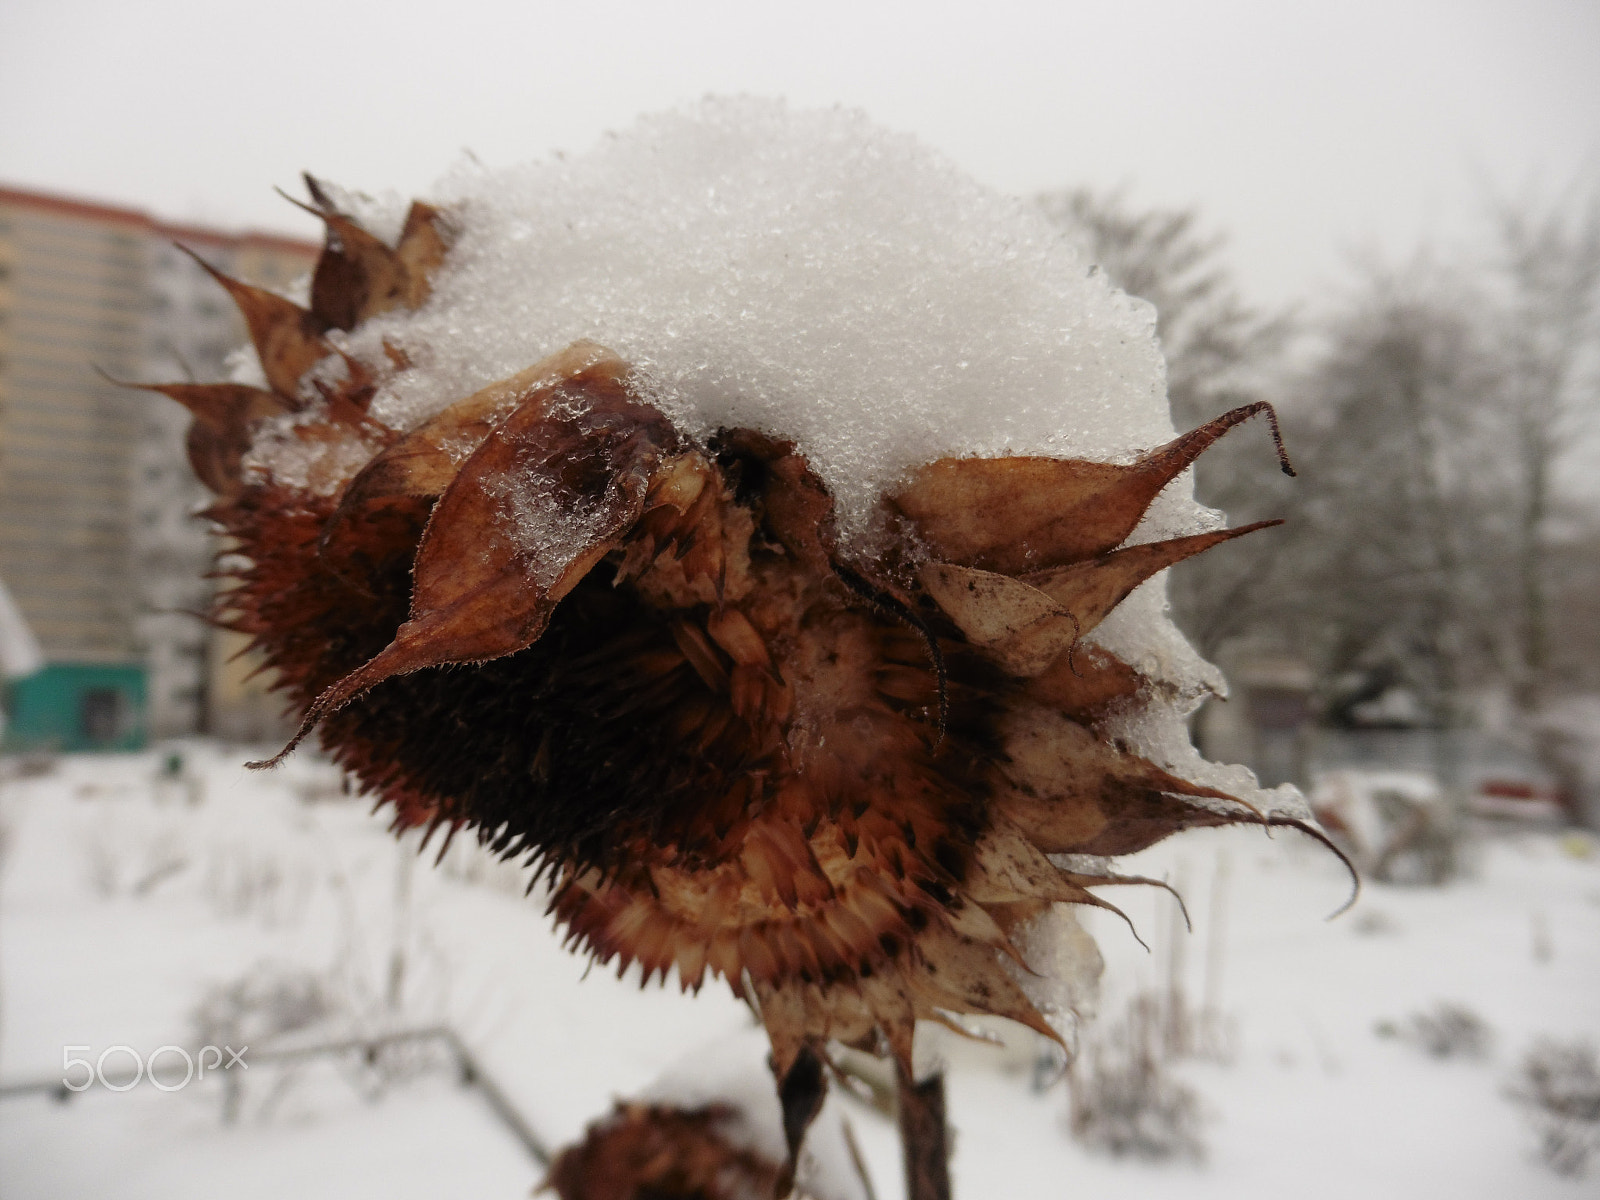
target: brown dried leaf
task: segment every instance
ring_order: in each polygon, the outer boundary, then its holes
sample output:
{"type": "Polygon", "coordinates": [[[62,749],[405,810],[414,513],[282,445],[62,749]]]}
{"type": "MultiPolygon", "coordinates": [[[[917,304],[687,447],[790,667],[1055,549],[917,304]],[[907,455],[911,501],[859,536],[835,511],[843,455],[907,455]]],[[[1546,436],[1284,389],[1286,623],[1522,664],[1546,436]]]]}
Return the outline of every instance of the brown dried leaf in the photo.
{"type": "Polygon", "coordinates": [[[1013,575],[1057,562],[1072,561],[1111,548],[1127,536],[1156,492],[1134,487],[1147,478],[1130,466],[1041,458],[1014,457],[990,459],[944,459],[919,469],[907,487],[890,498],[890,504],[907,517],[939,560],[1013,575]]]}
{"type": "Polygon", "coordinates": [[[280,397],[259,388],[237,384],[121,384],[167,396],[186,407],[195,417],[185,441],[189,460],[197,478],[216,495],[232,498],[242,489],[241,461],[250,448],[254,425],[264,419],[285,414],[290,410],[280,397]]]}
{"type": "Polygon", "coordinates": [[[1040,672],[1079,635],[1070,612],[1052,597],[1029,584],[1006,575],[940,562],[929,562],[918,574],[926,591],[963,632],[970,643],[988,651],[1002,667],[1014,675],[1031,676],[1040,672]]]}
{"type": "Polygon", "coordinates": [[[348,330],[369,318],[398,307],[417,310],[431,291],[431,277],[444,259],[448,247],[442,212],[428,204],[413,202],[396,248],[391,248],[337,209],[321,184],[308,174],[304,177],[315,206],[310,210],[327,224],[327,239],[312,282],[312,311],[332,326],[348,330]]]}
{"type": "Polygon", "coordinates": [[[197,255],[179,246],[229,292],[245,321],[269,386],[295,410],[305,407],[299,395],[299,381],[306,371],[334,351],[323,335],[328,326],[321,318],[277,294],[230,278],[214,268],[197,255]]]}
{"type": "Polygon", "coordinates": [[[444,260],[451,243],[445,215],[437,207],[418,201],[411,205],[395,251],[405,273],[406,288],[403,301],[406,307],[413,310],[420,308],[430,294],[433,275],[444,260]]]}
{"type": "Polygon", "coordinates": [[[1025,694],[1035,702],[1082,723],[1098,720],[1112,704],[1136,696],[1143,685],[1143,678],[1130,666],[1114,656],[1092,645],[1080,644],[1068,653],[1060,655],[1026,685],[1025,694]]]}
{"type": "Polygon", "coordinates": [[[311,311],[332,327],[350,331],[363,320],[406,303],[408,279],[406,269],[394,250],[346,216],[330,209],[317,212],[327,226],[326,241],[314,272],[311,291],[311,311]]]}
{"type": "Polygon", "coordinates": [[[1126,465],[1030,457],[940,460],[918,470],[908,485],[889,499],[890,505],[908,518],[939,560],[1013,576],[1080,561],[1113,549],[1129,535],[1157,494],[1225,432],[1269,406],[1256,404],[1231,411],[1126,465]]]}
{"type": "Polygon", "coordinates": [[[1259,530],[1283,524],[1281,520],[1267,520],[1235,528],[1133,546],[1105,554],[1096,559],[1025,576],[1027,582],[1060,604],[1073,617],[1078,637],[1091,631],[1135,588],[1157,572],[1222,543],[1259,530]]]}
{"type": "Polygon", "coordinates": [[[444,494],[464,461],[510,414],[535,405],[526,418],[547,411],[556,389],[563,386],[619,388],[624,385],[629,369],[613,352],[591,341],[580,340],[521,372],[451,404],[372,459],[349,484],[330,526],[336,525],[354,509],[378,499],[402,496],[432,499],[444,494]]]}
{"type": "Polygon", "coordinates": [[[975,645],[987,650],[1005,670],[1022,677],[1036,676],[1100,623],[1134,588],[1160,570],[1222,542],[1282,522],[1268,521],[1243,527],[1125,548],[1091,560],[1019,578],[944,562],[925,563],[918,576],[929,594],[975,645]]]}
{"type": "Polygon", "coordinates": [[[1100,739],[1078,723],[1044,709],[1020,709],[1008,719],[1004,733],[1007,760],[1001,771],[1009,786],[998,789],[994,804],[1041,852],[1110,855],[1136,852],[1183,828],[1260,820],[1260,813],[1229,794],[1181,778],[1100,739]],[[1232,802],[1237,812],[1191,803],[1187,798],[1232,802]]]}
{"type": "Polygon", "coordinates": [[[396,656],[416,666],[493,658],[522,648],[539,635],[551,609],[614,544],[640,514],[649,477],[666,437],[651,413],[582,430],[549,419],[543,404],[536,401],[499,427],[467,461],[438,504],[418,552],[412,622],[397,639],[396,656]],[[548,544],[529,543],[517,521],[505,519],[506,500],[526,502],[546,515],[571,522],[582,514],[583,527],[548,544]]]}
{"type": "Polygon", "coordinates": [[[978,841],[974,858],[976,870],[964,891],[980,904],[1003,903],[1042,899],[1054,902],[1081,903],[1084,899],[1083,890],[1070,882],[1014,823],[1001,818],[978,841]]]}
{"type": "Polygon", "coordinates": [[[719,435],[717,447],[722,457],[740,464],[741,487],[760,495],[760,526],[764,534],[784,547],[796,559],[821,572],[831,571],[835,519],[833,498],[820,478],[810,468],[793,443],[746,428],[736,428],[719,435]]]}
{"type": "Polygon", "coordinates": [[[937,1010],[991,1014],[1013,1020],[1060,1044],[1061,1035],[1048,1024],[999,961],[995,947],[971,940],[939,924],[933,924],[919,937],[920,962],[907,975],[907,981],[916,997],[917,1015],[930,1018],[937,1010]]]}
{"type": "Polygon", "coordinates": [[[280,761],[321,718],[389,677],[447,663],[480,662],[523,650],[541,635],[556,605],[618,542],[641,515],[650,479],[665,450],[675,447],[676,435],[658,411],[635,402],[619,379],[598,377],[561,384],[554,397],[535,396],[500,424],[465,462],[435,508],[415,559],[411,617],[384,651],[322,693],[308,709],[297,735],[271,762],[280,761]]]}

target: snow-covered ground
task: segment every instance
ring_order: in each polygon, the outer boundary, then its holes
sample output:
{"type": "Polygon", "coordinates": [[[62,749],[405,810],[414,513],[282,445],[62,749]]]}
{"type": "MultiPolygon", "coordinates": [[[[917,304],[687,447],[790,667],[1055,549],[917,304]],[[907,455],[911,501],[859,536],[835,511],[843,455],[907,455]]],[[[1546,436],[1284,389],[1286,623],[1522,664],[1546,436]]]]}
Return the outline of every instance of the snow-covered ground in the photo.
{"type": "MultiPolygon", "coordinates": [[[[963,1199],[1081,1195],[1161,1197],[1572,1197],[1596,1194],[1597,1162],[1586,1179],[1559,1178],[1536,1158],[1534,1127],[1505,1091],[1536,1037],[1600,1040],[1600,847],[1580,836],[1498,836],[1479,845],[1468,877],[1438,889],[1368,888],[1353,912],[1327,923],[1347,888],[1339,865],[1296,836],[1238,832],[1185,834],[1128,865],[1182,884],[1196,927],[1173,947],[1171,901],[1149,889],[1115,894],[1154,949],[1146,954],[1109,913],[1088,918],[1108,958],[1103,1019],[1119,1016],[1132,995],[1179,981],[1196,1007],[1208,999],[1225,1017],[1227,1055],[1178,1062],[1173,1072],[1201,1098],[1203,1161],[1160,1164],[1106,1158],[1068,1136],[1066,1087],[1034,1071],[1032,1043],[1007,1051],[947,1042],[956,1194],[963,1199]],[[1468,1007],[1492,1032],[1485,1056],[1436,1059],[1404,1037],[1379,1036],[1444,1001],[1468,1007]]],[[[363,804],[340,797],[336,773],[306,757],[273,774],[244,773],[241,752],[187,745],[181,777],[164,777],[162,755],[62,759],[52,774],[0,783],[0,1085],[61,1078],[63,1047],[91,1060],[109,1046],[196,1045],[195,1009],[234,980],[314,982],[321,1014],[294,1035],[303,1041],[445,1023],[455,1028],[546,1143],[566,1144],[619,1096],[639,1093],[694,1054],[761,1057],[750,1016],[717,984],[695,998],[614,978],[563,952],[537,902],[522,898],[515,873],[456,846],[440,870],[403,853],[363,804]]],[[[224,1075],[165,1093],[145,1082],[123,1094],[95,1088],[63,1105],[42,1094],[0,1098],[0,1192],[7,1200],[250,1197],[524,1197],[543,1174],[476,1091],[460,1087],[445,1062],[414,1054],[367,1063],[319,1061],[292,1070],[260,1061],[244,1076],[237,1122],[223,1124],[224,1075]]],[[[835,1099],[857,1134],[883,1200],[900,1195],[897,1146],[890,1122],[863,1104],[835,1099]]]]}

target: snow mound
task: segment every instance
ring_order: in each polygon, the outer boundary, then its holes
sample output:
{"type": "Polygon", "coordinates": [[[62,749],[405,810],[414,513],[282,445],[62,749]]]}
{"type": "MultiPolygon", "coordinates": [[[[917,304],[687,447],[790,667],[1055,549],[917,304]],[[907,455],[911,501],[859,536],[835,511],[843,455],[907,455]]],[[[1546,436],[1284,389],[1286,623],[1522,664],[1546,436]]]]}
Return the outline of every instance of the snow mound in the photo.
{"type": "MultiPolygon", "coordinates": [[[[774,100],[710,99],[686,110],[648,117],[584,155],[490,172],[464,166],[441,183],[436,197],[459,222],[460,235],[424,309],[375,321],[352,338],[352,348],[381,368],[386,337],[417,365],[392,379],[373,405],[380,418],[402,428],[582,337],[598,340],[641,369],[654,402],[693,436],[743,424],[794,439],[835,493],[844,529],[859,534],[876,498],[907,469],[946,455],[1024,453],[1118,459],[1172,436],[1152,308],[1110,287],[1031,206],[982,187],[914,139],[877,128],[860,113],[844,110],[797,112],[774,100]]],[[[398,205],[382,201],[360,214],[380,229],[394,227],[398,205]]]]}

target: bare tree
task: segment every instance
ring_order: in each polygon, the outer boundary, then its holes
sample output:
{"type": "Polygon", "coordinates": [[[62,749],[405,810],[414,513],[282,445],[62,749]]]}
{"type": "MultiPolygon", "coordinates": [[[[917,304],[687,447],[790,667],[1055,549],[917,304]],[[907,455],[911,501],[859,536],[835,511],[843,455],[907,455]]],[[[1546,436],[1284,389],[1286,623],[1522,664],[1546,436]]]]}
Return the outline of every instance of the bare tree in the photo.
{"type": "Polygon", "coordinates": [[[1156,305],[1176,421],[1191,425],[1229,406],[1264,398],[1277,402],[1301,477],[1288,486],[1247,437],[1222,446],[1197,476],[1197,496],[1238,520],[1285,515],[1287,525],[1173,572],[1172,593],[1180,624],[1208,655],[1241,637],[1291,652],[1313,666],[1327,719],[1345,719],[1365,701],[1399,686],[1421,705],[1413,717],[1441,726],[1468,723],[1471,696],[1498,689],[1515,701],[1539,744],[1537,712],[1557,691],[1600,681],[1600,641],[1583,634],[1583,614],[1595,611],[1587,586],[1600,570],[1600,518],[1558,487],[1564,459],[1595,425],[1600,402],[1600,196],[1549,204],[1503,204],[1494,209],[1489,254],[1444,262],[1422,255],[1401,269],[1370,268],[1315,327],[1316,348],[1292,378],[1285,369],[1289,321],[1261,314],[1244,301],[1222,259],[1223,238],[1204,232],[1192,210],[1136,210],[1122,196],[1070,191],[1040,197],[1041,207],[1113,282],[1156,305]]]}
{"type": "Polygon", "coordinates": [[[1289,555],[1298,585],[1285,599],[1287,635],[1317,670],[1329,714],[1337,720],[1346,709],[1400,684],[1422,703],[1418,717],[1440,725],[1457,724],[1463,688],[1495,672],[1504,650],[1499,632],[1506,547],[1503,514],[1507,479],[1497,460],[1498,366],[1484,346],[1478,316],[1482,301],[1458,276],[1421,261],[1400,273],[1373,273],[1328,327],[1325,349],[1301,386],[1309,411],[1298,451],[1301,469],[1289,555]]]}
{"type": "Polygon", "coordinates": [[[1495,213],[1499,237],[1499,272],[1507,296],[1498,320],[1499,347],[1506,373],[1503,395],[1517,471],[1515,566],[1520,589],[1514,686],[1520,706],[1531,712],[1547,699],[1551,681],[1551,553],[1557,464],[1595,417],[1600,390],[1596,359],[1600,344],[1600,195],[1579,204],[1568,202],[1545,206],[1500,204],[1495,213]]]}

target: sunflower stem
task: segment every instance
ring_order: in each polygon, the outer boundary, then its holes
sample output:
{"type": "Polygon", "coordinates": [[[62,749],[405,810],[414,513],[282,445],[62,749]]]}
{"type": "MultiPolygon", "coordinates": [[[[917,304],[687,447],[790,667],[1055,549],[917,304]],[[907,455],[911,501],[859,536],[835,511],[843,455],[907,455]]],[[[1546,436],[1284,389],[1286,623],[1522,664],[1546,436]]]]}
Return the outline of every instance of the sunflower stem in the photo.
{"type": "Polygon", "coordinates": [[[898,1121],[902,1145],[907,1200],[951,1200],[949,1175],[944,1076],[941,1071],[920,1082],[897,1063],[898,1103],[898,1121]]]}

